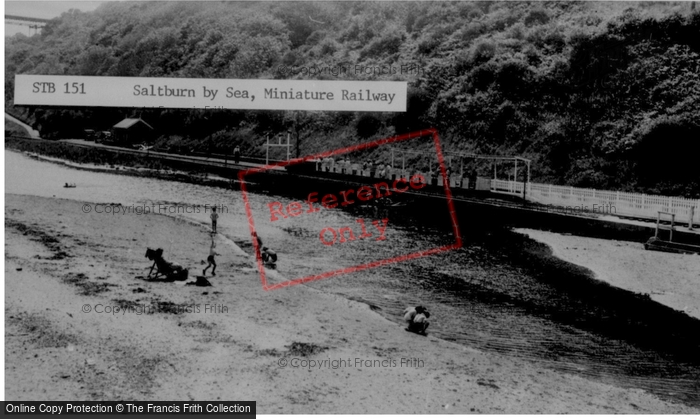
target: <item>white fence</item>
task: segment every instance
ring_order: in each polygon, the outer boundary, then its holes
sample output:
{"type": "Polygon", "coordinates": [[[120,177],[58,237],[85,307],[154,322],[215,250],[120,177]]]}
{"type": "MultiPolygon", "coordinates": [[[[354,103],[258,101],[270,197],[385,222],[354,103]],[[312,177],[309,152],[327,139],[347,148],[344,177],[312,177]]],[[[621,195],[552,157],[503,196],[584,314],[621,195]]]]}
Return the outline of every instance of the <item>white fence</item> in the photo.
{"type": "MultiPolygon", "coordinates": [[[[529,183],[526,195],[527,199],[541,204],[568,208],[573,212],[585,212],[650,219],[656,220],[659,210],[675,214],[678,223],[687,225],[692,214],[694,224],[700,224],[700,200],[696,200],[684,198],[600,190],[579,188],[535,183],[529,183]]],[[[499,180],[491,180],[491,191],[496,192],[522,196],[523,188],[523,183],[499,180]]]]}
{"type": "MultiPolygon", "coordinates": [[[[592,213],[604,215],[615,215],[656,220],[659,211],[674,213],[679,224],[687,225],[692,214],[693,224],[700,224],[700,200],[682,198],[580,188],[534,183],[528,183],[526,198],[531,201],[541,204],[562,207],[569,210],[573,213],[592,213]]],[[[523,196],[523,182],[477,178],[476,190],[487,190],[490,181],[490,191],[519,196],[523,196]]],[[[355,174],[370,177],[370,170],[363,170],[359,164],[344,165],[319,163],[317,170],[338,173],[355,174]]],[[[381,178],[409,178],[413,173],[403,172],[399,169],[391,169],[380,176],[376,172],[374,177],[381,178]]],[[[452,175],[450,181],[450,186],[456,188],[467,188],[468,182],[457,175],[452,175]]],[[[436,180],[439,186],[444,185],[440,175],[436,180]]],[[[427,181],[430,175],[426,173],[420,173],[427,181]]]]}

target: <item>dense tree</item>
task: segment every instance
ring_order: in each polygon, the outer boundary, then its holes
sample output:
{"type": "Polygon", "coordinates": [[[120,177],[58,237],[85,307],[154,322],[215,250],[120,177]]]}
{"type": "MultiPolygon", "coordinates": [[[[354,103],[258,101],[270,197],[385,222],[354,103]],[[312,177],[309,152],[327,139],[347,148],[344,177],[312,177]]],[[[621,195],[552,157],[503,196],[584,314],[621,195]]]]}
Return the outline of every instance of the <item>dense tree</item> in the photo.
{"type": "Polygon", "coordinates": [[[44,136],[54,138],[79,135],[82,128],[107,129],[124,117],[141,116],[157,129],[159,146],[224,151],[239,143],[245,153],[262,153],[265,135],[291,129],[300,139],[300,154],[318,152],[370,139],[430,127],[438,127],[446,150],[523,155],[533,158],[533,180],[581,186],[700,196],[700,185],[691,156],[696,156],[700,107],[700,14],[681,3],[525,2],[482,1],[409,3],[385,2],[258,2],[112,2],[86,14],[73,9],[48,23],[40,35],[6,38],[5,107],[39,125],[44,136]],[[105,76],[398,80],[409,81],[407,113],[389,115],[335,112],[307,112],[99,109],[65,109],[13,106],[14,74],[75,74],[105,76]],[[287,74],[277,72],[280,63],[290,67],[287,74]],[[394,69],[388,72],[374,72],[378,68],[394,69]]]}

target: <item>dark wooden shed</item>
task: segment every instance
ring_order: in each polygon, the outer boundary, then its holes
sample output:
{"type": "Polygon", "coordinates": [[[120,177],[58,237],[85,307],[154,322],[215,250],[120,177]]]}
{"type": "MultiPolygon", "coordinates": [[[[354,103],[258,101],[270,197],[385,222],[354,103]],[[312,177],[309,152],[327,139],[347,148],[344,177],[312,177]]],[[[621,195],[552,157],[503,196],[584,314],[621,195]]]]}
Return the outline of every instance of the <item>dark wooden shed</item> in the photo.
{"type": "Polygon", "coordinates": [[[135,143],[146,142],[151,141],[153,134],[153,128],[146,122],[139,118],[127,118],[113,126],[113,130],[115,138],[115,142],[122,144],[127,144],[131,145],[135,143]]]}

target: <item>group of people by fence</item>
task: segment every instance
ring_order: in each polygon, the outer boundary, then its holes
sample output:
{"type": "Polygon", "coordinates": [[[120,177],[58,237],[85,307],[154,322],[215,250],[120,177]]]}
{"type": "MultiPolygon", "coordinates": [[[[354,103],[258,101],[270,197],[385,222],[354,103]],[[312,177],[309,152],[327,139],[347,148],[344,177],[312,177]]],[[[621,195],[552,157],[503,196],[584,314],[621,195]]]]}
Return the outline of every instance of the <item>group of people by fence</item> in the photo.
{"type": "MultiPolygon", "coordinates": [[[[389,162],[373,161],[369,160],[361,163],[352,163],[349,158],[342,158],[334,159],[330,156],[318,162],[317,171],[362,176],[383,179],[397,179],[402,177],[410,179],[414,174],[421,174],[429,185],[441,185],[443,184],[438,180],[442,178],[439,170],[434,170],[426,166],[422,170],[394,168],[389,162]]],[[[451,167],[447,167],[446,172],[448,178],[451,186],[457,186],[470,189],[478,189],[477,184],[477,175],[476,171],[460,174],[454,174],[451,167]]]]}

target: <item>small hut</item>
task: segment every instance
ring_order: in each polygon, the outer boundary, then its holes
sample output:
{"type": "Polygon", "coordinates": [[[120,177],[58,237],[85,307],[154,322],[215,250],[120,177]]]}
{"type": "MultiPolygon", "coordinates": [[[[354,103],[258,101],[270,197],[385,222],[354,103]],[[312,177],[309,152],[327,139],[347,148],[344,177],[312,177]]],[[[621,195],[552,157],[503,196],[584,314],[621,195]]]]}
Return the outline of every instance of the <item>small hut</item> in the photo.
{"type": "Polygon", "coordinates": [[[120,144],[130,145],[141,142],[148,142],[152,137],[154,128],[140,118],[127,118],[113,126],[115,141],[120,144]]]}

